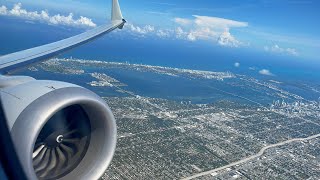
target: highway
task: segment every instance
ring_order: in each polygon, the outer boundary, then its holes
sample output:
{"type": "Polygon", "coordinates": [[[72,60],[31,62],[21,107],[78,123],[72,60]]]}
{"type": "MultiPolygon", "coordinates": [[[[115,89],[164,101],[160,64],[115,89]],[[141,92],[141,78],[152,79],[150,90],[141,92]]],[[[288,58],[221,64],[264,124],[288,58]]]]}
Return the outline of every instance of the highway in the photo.
{"type": "Polygon", "coordinates": [[[281,146],[294,142],[310,140],[316,138],[320,137],[320,134],[319,134],[304,138],[297,138],[285,141],[275,144],[269,145],[265,147],[262,148],[257,154],[250,156],[246,158],[232,163],[218,168],[200,173],[187,177],[181,179],[184,180],[189,180],[203,176],[216,172],[223,170],[227,168],[231,168],[232,167],[246,162],[261,156],[265,153],[265,151],[271,148],[275,148],[276,147],[281,146]]]}

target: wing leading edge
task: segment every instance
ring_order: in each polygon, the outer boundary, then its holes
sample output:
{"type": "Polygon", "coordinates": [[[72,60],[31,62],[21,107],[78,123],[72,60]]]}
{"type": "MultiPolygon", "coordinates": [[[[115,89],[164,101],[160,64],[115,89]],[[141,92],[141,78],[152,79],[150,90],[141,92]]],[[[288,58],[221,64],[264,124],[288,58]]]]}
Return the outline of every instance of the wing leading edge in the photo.
{"type": "Polygon", "coordinates": [[[59,41],[41,46],[21,51],[6,55],[0,57],[0,73],[3,75],[8,74],[13,71],[17,69],[22,68],[29,65],[49,59],[69,50],[94,40],[118,28],[122,30],[122,28],[126,22],[123,18],[121,13],[119,4],[117,0],[112,0],[112,20],[111,24],[101,26],[81,34],[59,41]]]}

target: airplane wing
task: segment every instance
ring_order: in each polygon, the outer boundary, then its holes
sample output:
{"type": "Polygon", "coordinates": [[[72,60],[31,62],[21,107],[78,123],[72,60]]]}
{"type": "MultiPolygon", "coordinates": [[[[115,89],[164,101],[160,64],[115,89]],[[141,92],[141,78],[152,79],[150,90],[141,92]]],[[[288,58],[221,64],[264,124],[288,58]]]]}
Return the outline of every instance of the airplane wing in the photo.
{"type": "Polygon", "coordinates": [[[110,164],[115,151],[117,136],[116,122],[111,110],[103,99],[88,89],[66,82],[43,80],[37,80],[31,77],[21,76],[3,76],[23,67],[49,59],[71,49],[93,40],[118,28],[122,29],[126,22],[122,16],[118,0],[112,0],[112,6],[111,23],[96,28],[84,33],[53,43],[6,55],[0,57],[0,135],[0,144],[5,144],[0,152],[0,170],[4,170],[6,174],[0,173],[0,179],[28,179],[32,180],[41,179],[100,179],[110,164]],[[10,133],[11,137],[2,136],[3,133],[10,133]],[[3,131],[4,127],[8,131],[3,131]]]}
{"type": "Polygon", "coordinates": [[[111,19],[111,23],[106,25],[101,26],[81,34],[59,41],[49,44],[37,47],[6,55],[0,57],[0,73],[3,75],[8,74],[13,71],[20,68],[36,63],[47,60],[69,50],[91,41],[118,28],[122,29],[126,21],[123,19],[118,1],[119,0],[113,0],[112,9],[111,19]]]}

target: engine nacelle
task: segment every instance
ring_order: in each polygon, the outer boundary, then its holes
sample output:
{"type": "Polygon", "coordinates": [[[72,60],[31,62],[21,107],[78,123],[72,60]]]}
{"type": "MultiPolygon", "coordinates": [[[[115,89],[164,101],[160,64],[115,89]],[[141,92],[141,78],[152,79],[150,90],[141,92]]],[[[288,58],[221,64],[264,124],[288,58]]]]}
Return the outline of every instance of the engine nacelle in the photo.
{"type": "Polygon", "coordinates": [[[68,83],[53,81],[42,81],[27,77],[0,77],[1,100],[4,111],[11,134],[17,153],[28,179],[99,179],[104,173],[111,162],[116,146],[116,124],[113,114],[104,100],[94,93],[84,88],[68,83]]]}

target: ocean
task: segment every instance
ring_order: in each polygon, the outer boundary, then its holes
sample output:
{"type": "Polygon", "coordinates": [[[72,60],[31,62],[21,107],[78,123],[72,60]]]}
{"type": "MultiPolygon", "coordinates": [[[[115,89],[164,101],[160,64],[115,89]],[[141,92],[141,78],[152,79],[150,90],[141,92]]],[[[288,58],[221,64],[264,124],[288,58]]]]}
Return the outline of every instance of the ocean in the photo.
{"type": "MultiPolygon", "coordinates": [[[[281,88],[297,94],[312,100],[319,98],[320,94],[317,92],[310,93],[310,87],[320,90],[320,64],[297,57],[292,57],[272,55],[262,51],[252,50],[248,47],[238,48],[228,48],[222,47],[206,42],[193,42],[171,39],[165,39],[150,37],[142,37],[130,35],[126,32],[119,31],[113,32],[96,41],[78,48],[60,56],[61,57],[87,59],[106,61],[124,62],[171,67],[201,70],[230,72],[253,77],[257,79],[266,81],[271,80],[282,82],[281,88]],[[259,74],[260,69],[269,69],[275,76],[267,76],[259,74]],[[234,62],[240,62],[240,68],[234,66],[234,62]]],[[[69,27],[61,27],[40,23],[36,23],[10,17],[0,17],[1,24],[0,33],[0,55],[2,55],[52,42],[78,34],[86,30],[69,27]]],[[[201,85],[195,81],[188,87],[186,80],[170,78],[170,81],[161,77],[152,76],[152,74],[134,74],[135,72],[125,72],[133,74],[129,76],[119,71],[120,72],[109,72],[129,84],[132,89],[136,92],[150,96],[158,96],[166,98],[178,98],[180,95],[182,100],[185,97],[197,99],[205,98],[214,99],[208,89],[201,89],[201,85]],[[182,90],[194,88],[198,86],[198,91],[197,95],[192,94],[192,91],[185,91],[186,94],[181,94],[182,90]],[[178,83],[181,86],[173,86],[178,83]],[[164,90],[165,87],[170,90],[164,90]]],[[[216,83],[214,87],[232,92],[233,88],[223,86],[223,84],[216,83]]],[[[50,79],[66,79],[61,76],[52,77],[52,75],[40,75],[50,79]]],[[[235,89],[233,93],[242,93],[235,89]]],[[[29,72],[28,75],[36,75],[29,72]]],[[[218,92],[215,96],[219,96],[218,92]]]]}

